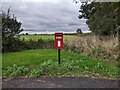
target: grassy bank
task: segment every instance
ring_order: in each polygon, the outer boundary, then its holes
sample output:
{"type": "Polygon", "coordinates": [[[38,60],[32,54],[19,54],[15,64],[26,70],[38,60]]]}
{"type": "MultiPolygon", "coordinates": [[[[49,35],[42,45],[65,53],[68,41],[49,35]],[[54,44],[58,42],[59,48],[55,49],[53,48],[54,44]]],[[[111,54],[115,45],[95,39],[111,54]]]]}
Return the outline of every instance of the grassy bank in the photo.
{"type": "Polygon", "coordinates": [[[2,66],[3,73],[3,77],[16,77],[21,76],[32,77],[49,76],[78,76],[95,77],[102,77],[117,78],[118,69],[117,67],[117,63],[113,63],[96,59],[87,57],[88,56],[73,53],[62,50],[61,53],[61,63],[62,64],[58,65],[57,58],[57,50],[51,49],[38,49],[34,50],[28,50],[20,52],[8,53],[3,54],[2,60],[3,68],[2,66]]]}

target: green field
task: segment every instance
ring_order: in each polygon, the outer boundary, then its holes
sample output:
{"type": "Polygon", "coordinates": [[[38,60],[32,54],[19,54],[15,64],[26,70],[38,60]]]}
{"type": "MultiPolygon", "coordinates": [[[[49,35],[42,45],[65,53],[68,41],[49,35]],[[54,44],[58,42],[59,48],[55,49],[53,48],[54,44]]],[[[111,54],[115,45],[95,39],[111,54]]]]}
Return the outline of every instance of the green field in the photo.
{"type": "MultiPolygon", "coordinates": [[[[54,35],[21,35],[21,37],[19,38],[23,39],[24,38],[26,40],[33,39],[31,40],[36,40],[41,39],[41,38],[45,40],[52,39],[54,40],[54,35]]],[[[73,35],[64,35],[64,40],[73,39],[79,36],[73,35]]]]}
{"type": "Polygon", "coordinates": [[[35,50],[29,50],[18,52],[8,53],[4,53],[2,56],[2,62],[3,68],[2,66],[3,73],[3,77],[12,77],[21,76],[32,77],[49,76],[78,76],[95,77],[104,77],[113,78],[117,78],[117,73],[118,71],[117,64],[92,58],[90,58],[87,56],[73,53],[62,50],[61,51],[61,63],[62,64],[58,65],[57,58],[57,50],[53,49],[37,49],[35,50]]]}

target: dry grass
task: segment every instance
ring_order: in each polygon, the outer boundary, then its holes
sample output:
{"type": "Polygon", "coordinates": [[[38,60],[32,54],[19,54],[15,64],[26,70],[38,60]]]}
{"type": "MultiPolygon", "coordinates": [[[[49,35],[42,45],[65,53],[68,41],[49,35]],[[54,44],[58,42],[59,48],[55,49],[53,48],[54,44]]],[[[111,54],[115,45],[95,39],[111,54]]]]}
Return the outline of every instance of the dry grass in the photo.
{"type": "Polygon", "coordinates": [[[86,35],[88,36],[83,36],[77,37],[73,40],[69,40],[65,41],[65,44],[70,48],[72,48],[71,52],[72,51],[74,51],[74,48],[77,52],[85,54],[89,56],[95,57],[101,59],[110,60],[117,59],[118,55],[118,51],[117,48],[118,44],[117,40],[118,42],[117,38],[113,37],[104,37],[106,36],[102,37],[95,36],[93,35],[94,36],[90,35],[86,35]]]}

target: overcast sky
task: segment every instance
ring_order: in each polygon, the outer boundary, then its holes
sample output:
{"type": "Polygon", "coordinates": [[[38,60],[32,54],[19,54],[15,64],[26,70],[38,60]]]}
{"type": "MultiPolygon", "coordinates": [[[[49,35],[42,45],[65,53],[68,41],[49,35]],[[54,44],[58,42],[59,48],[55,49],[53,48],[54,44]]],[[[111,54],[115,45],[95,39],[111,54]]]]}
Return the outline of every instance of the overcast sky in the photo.
{"type": "Polygon", "coordinates": [[[87,31],[89,30],[87,25],[85,19],[78,19],[79,12],[78,12],[80,7],[80,3],[78,4],[73,3],[73,0],[39,0],[28,0],[30,1],[24,0],[19,0],[21,1],[15,0],[17,1],[11,0],[4,0],[6,1],[2,2],[2,9],[6,11],[11,5],[11,14],[13,14],[14,13],[18,20],[22,22],[22,27],[24,30],[23,34],[24,33],[52,33],[57,32],[70,33],[75,32],[77,28],[81,28],[83,31],[87,31]]]}

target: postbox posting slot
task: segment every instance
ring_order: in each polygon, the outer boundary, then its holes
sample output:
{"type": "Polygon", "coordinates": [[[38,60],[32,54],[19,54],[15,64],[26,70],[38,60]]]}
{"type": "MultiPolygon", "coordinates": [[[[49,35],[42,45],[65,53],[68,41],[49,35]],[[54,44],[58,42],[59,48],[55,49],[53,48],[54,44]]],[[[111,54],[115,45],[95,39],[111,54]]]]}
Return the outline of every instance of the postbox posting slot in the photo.
{"type": "Polygon", "coordinates": [[[56,42],[58,43],[58,47],[62,46],[61,45],[61,42],[60,41],[56,42]]]}

